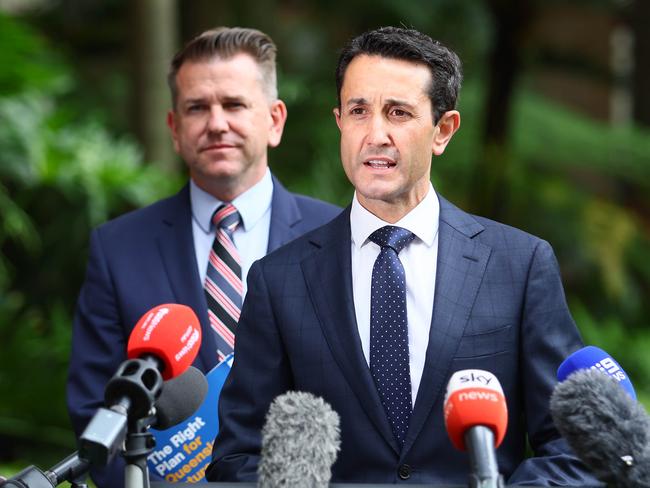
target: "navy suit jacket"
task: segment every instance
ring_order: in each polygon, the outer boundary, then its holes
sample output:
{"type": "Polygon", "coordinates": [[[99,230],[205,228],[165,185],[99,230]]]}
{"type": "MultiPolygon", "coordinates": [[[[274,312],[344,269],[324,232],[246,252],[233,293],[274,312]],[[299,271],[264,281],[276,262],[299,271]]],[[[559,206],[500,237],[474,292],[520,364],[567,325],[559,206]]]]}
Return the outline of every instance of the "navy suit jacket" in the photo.
{"type": "Polygon", "coordinates": [[[581,346],[581,339],[567,307],[556,260],[549,243],[513,228],[465,213],[441,198],[438,259],[433,314],[424,370],[403,450],[398,448],[365,359],[357,329],[352,290],[349,208],[328,224],[296,240],[257,262],[249,271],[247,295],[238,327],[234,365],[221,393],[219,409],[220,426],[207,476],[212,481],[254,480],[260,455],[260,432],[271,400],[289,390],[308,391],[326,400],[341,417],[341,449],[332,470],[333,482],[467,484],[469,470],[467,453],[456,451],[445,433],[443,403],[446,385],[453,372],[469,368],[487,369],[498,377],[507,399],[509,418],[507,434],[497,453],[500,470],[511,484],[572,485],[597,484],[561,439],[550,418],[548,404],[559,362],[581,346]],[[524,459],[526,435],[536,457],[524,459]]]}
{"type": "MultiPolygon", "coordinates": [[[[75,314],[67,391],[68,408],[75,432],[78,436],[99,407],[103,406],[104,387],[126,357],[126,345],[132,329],[142,315],[153,307],[162,303],[179,303],[191,307],[200,319],[202,330],[202,345],[194,365],[205,373],[216,365],[216,343],[208,320],[206,299],[198,273],[192,233],[192,219],[189,189],[187,184],[178,194],[110,221],[92,231],[86,277],[81,290],[75,314]]],[[[290,193],[274,178],[268,251],[273,250],[299,236],[331,220],[341,209],[333,205],[303,196],[290,193]]],[[[93,472],[93,478],[101,488],[123,486],[122,462],[120,458],[110,469],[93,472]]]]}

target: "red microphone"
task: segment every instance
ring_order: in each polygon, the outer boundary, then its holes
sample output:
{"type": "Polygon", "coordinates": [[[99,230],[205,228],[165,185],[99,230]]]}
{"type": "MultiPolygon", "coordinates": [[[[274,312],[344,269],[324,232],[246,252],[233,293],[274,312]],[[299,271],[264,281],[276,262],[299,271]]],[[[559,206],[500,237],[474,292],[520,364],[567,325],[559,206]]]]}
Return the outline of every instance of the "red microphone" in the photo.
{"type": "Polygon", "coordinates": [[[153,308],[143,315],[135,326],[129,338],[127,349],[128,359],[122,363],[105,388],[104,396],[106,408],[100,408],[82,434],[79,441],[79,456],[97,466],[105,466],[124,445],[129,420],[138,421],[152,416],[154,406],[162,391],[163,381],[179,376],[187,370],[198,354],[201,342],[201,331],[198,318],[190,307],[177,304],[164,304],[153,308]]]}
{"type": "Polygon", "coordinates": [[[132,331],[127,346],[127,357],[131,359],[152,356],[158,361],[163,379],[168,380],[184,373],[193,362],[197,355],[201,344],[201,330],[198,318],[191,308],[180,304],[163,304],[155,307],[144,314],[139,320],[132,331]]]}
{"type": "Polygon", "coordinates": [[[502,443],[507,428],[508,416],[506,401],[499,381],[492,373],[482,370],[462,370],[453,374],[448,383],[444,405],[444,416],[446,429],[453,445],[461,451],[469,450],[471,468],[470,479],[470,486],[503,486],[503,480],[498,472],[495,449],[502,443]]]}

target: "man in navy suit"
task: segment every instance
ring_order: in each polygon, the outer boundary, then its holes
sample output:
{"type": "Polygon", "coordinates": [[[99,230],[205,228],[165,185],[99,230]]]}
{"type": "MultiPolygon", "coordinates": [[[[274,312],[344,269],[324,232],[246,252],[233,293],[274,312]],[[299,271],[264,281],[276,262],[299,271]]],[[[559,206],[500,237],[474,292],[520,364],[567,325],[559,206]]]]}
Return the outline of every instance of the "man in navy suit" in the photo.
{"type": "Polygon", "coordinates": [[[436,193],[430,182],[431,156],[440,156],[461,124],[456,102],[461,80],[460,60],[452,51],[415,30],[388,27],[368,32],[352,40],[342,51],[336,73],[339,106],[333,111],[341,134],[341,157],[344,170],[356,190],[351,206],[331,222],[258,261],[250,270],[248,291],[238,329],[234,365],[221,393],[219,409],[220,427],[207,477],[214,481],[254,480],[260,456],[260,432],[271,400],[289,390],[308,391],[326,400],[341,417],[341,449],[332,470],[333,482],[467,484],[469,470],[468,455],[453,448],[444,428],[443,403],[446,384],[454,372],[470,368],[490,371],[499,379],[507,400],[510,426],[497,454],[499,468],[508,483],[539,485],[583,485],[595,482],[561,439],[550,418],[547,404],[555,382],[555,369],[568,354],[581,347],[581,340],[566,303],[556,260],[549,243],[516,229],[463,212],[436,193]],[[534,457],[524,456],[528,439],[534,457]],[[397,236],[397,241],[382,241],[384,235],[397,236]],[[404,339],[386,339],[395,333],[404,339]],[[383,379],[392,375],[389,386],[383,379]]]}
{"type": "MultiPolygon", "coordinates": [[[[104,224],[92,232],[86,278],[80,293],[75,317],[67,394],[68,405],[75,432],[79,435],[103,401],[105,385],[126,357],[126,344],[131,331],[140,317],[151,308],[162,303],[178,303],[190,306],[200,319],[203,334],[201,348],[194,365],[207,373],[223,357],[212,328],[203,285],[215,231],[212,216],[223,203],[232,203],[242,218],[232,238],[240,256],[243,279],[253,261],[306,232],[327,222],[341,211],[335,206],[288,192],[270,173],[267,162],[267,148],[279,145],[287,113],[285,104],[278,98],[276,85],[275,46],[267,35],[254,29],[218,28],[203,33],[188,43],[172,60],[169,77],[173,106],[167,120],[176,150],[189,167],[190,181],[178,194],[104,224]]],[[[123,485],[123,462],[119,459],[107,469],[95,472],[93,477],[99,487],[123,485]]]]}

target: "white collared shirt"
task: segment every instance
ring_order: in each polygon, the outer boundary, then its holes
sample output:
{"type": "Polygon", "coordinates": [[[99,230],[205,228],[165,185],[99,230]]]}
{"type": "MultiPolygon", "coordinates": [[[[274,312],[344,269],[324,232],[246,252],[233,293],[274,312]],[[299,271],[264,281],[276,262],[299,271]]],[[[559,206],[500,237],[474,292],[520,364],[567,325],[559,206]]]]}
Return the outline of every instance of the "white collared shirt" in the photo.
{"type": "Polygon", "coordinates": [[[376,259],[380,252],[381,247],[367,239],[376,230],[387,225],[394,225],[407,229],[417,237],[398,254],[405,271],[409,350],[409,361],[413,404],[414,406],[423,372],[432,319],[437,263],[439,218],[440,208],[438,199],[431,183],[429,191],[423,200],[397,223],[390,224],[373,215],[360,204],[355,193],[352,204],[350,216],[351,234],[351,260],[353,295],[358,330],[366,362],[369,364],[370,334],[370,313],[372,270],[376,259]]]}
{"type": "MultiPolygon", "coordinates": [[[[271,215],[271,206],[273,191],[273,183],[270,171],[267,167],[266,174],[258,183],[237,197],[231,202],[240,214],[242,221],[233,234],[233,239],[241,258],[242,276],[244,296],[247,290],[246,277],[253,262],[261,258],[267,254],[271,215]]],[[[197,265],[201,282],[205,281],[209,253],[213,243],[215,232],[211,225],[211,219],[215,210],[223,203],[197,186],[194,181],[190,179],[190,196],[192,212],[192,227],[197,265]]]]}

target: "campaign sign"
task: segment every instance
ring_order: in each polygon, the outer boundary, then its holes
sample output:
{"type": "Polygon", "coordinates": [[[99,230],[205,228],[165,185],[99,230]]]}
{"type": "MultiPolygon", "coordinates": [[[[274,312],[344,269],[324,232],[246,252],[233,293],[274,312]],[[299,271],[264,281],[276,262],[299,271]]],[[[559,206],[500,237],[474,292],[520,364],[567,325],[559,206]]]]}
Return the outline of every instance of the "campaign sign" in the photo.
{"type": "Polygon", "coordinates": [[[165,430],[150,429],[156,440],[156,446],[154,450],[148,457],[148,463],[150,478],[157,481],[192,483],[205,482],[205,471],[211,460],[212,448],[219,426],[217,408],[219,395],[232,364],[232,353],[223,361],[206,375],[208,383],[208,389],[206,397],[197,411],[185,421],[165,430]]]}

